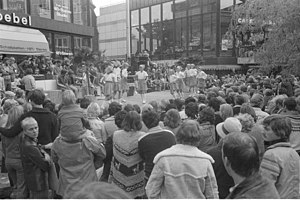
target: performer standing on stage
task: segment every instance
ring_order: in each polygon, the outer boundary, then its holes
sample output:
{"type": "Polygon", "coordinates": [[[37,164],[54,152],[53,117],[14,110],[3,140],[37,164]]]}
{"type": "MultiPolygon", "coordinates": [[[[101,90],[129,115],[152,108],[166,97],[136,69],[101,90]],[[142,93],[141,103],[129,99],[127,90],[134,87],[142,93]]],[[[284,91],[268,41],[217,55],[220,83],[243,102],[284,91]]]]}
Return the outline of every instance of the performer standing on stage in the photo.
{"type": "Polygon", "coordinates": [[[181,66],[177,66],[175,75],[176,75],[177,78],[176,83],[177,81],[178,93],[180,98],[183,98],[183,90],[185,86],[184,82],[185,74],[186,73],[182,72],[182,68],[181,66]]]}
{"type": "Polygon", "coordinates": [[[114,100],[115,98],[120,99],[121,95],[121,72],[120,63],[119,61],[115,61],[114,64],[113,72],[115,76],[114,85],[114,100]],[[117,98],[116,96],[117,94],[117,98]]]}
{"type": "Polygon", "coordinates": [[[176,91],[179,95],[177,84],[177,77],[173,69],[170,69],[169,72],[169,81],[170,91],[171,95],[175,98],[173,99],[176,99],[176,95],[175,93],[176,91]]]}
{"type": "Polygon", "coordinates": [[[197,85],[197,77],[196,79],[197,74],[197,70],[194,64],[190,64],[189,74],[190,76],[190,89],[191,95],[196,95],[197,85]]]}
{"type": "Polygon", "coordinates": [[[145,104],[146,103],[145,94],[147,91],[147,85],[146,83],[148,75],[147,72],[144,71],[145,65],[140,65],[139,68],[140,71],[136,72],[137,77],[138,81],[138,90],[137,88],[138,93],[140,93],[142,100],[143,104],[145,104]]]}
{"type": "Polygon", "coordinates": [[[191,78],[190,73],[190,69],[191,65],[189,64],[187,64],[184,72],[185,78],[184,76],[186,86],[188,87],[188,92],[190,92],[190,76],[191,78]]]}
{"type": "Polygon", "coordinates": [[[201,92],[205,92],[204,91],[206,87],[206,84],[207,74],[199,68],[198,67],[197,79],[198,87],[201,92]]]}
{"type": "Polygon", "coordinates": [[[125,91],[127,94],[128,90],[128,85],[127,81],[128,73],[127,68],[128,70],[129,64],[125,62],[124,62],[122,66],[121,75],[121,101],[125,103],[126,101],[123,99],[125,91]]]}
{"type": "Polygon", "coordinates": [[[106,74],[104,76],[104,83],[105,81],[104,89],[104,93],[107,101],[108,101],[112,100],[114,92],[114,86],[115,78],[115,74],[113,72],[113,65],[112,67],[111,65],[106,68],[106,74]]]}

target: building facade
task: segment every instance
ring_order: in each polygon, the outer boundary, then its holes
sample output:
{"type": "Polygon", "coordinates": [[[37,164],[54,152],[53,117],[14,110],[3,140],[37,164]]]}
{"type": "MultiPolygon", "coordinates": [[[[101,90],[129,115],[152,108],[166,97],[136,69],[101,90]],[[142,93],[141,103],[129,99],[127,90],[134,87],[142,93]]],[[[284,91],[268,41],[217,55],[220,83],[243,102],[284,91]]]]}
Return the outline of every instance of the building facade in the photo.
{"type": "Polygon", "coordinates": [[[135,56],[144,50],[148,51],[152,60],[175,60],[182,57],[203,56],[206,65],[233,65],[237,64],[235,45],[235,39],[229,30],[232,12],[235,6],[242,2],[238,0],[150,0],[146,1],[136,0],[129,0],[130,14],[130,31],[131,39],[130,46],[131,56],[135,56]]]}
{"type": "MultiPolygon", "coordinates": [[[[96,27],[96,19],[94,11],[95,6],[92,4],[91,0],[0,0],[0,12],[3,16],[8,14],[12,16],[15,14],[21,17],[26,17],[30,16],[31,22],[30,26],[25,27],[39,30],[44,34],[49,44],[49,48],[53,57],[59,57],[72,56],[79,49],[83,47],[88,47],[95,51],[98,51],[98,35],[96,27]]],[[[9,23],[5,20],[1,20],[0,23],[6,24],[14,26],[18,26],[21,24],[9,23]]]]}
{"type": "Polygon", "coordinates": [[[100,51],[105,51],[105,56],[110,59],[126,59],[127,41],[127,36],[126,27],[127,23],[126,10],[126,3],[115,5],[100,8],[100,16],[98,16],[97,24],[99,35],[99,47],[100,51]]]}

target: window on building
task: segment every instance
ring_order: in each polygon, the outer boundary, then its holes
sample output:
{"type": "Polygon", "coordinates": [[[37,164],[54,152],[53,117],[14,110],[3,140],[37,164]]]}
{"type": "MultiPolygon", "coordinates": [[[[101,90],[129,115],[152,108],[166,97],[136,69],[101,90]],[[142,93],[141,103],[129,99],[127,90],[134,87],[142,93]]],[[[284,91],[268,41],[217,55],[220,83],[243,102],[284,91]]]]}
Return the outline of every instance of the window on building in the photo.
{"type": "Polygon", "coordinates": [[[30,1],[31,5],[30,7],[31,9],[31,15],[51,19],[51,11],[50,0],[32,0],[30,1]]]}
{"type": "Polygon", "coordinates": [[[73,12],[74,20],[74,24],[85,25],[87,25],[87,17],[88,13],[87,10],[88,6],[87,3],[89,3],[85,0],[73,0],[73,12]]]}
{"type": "Polygon", "coordinates": [[[186,18],[179,18],[181,19],[176,19],[176,38],[175,49],[176,57],[181,57],[182,54],[186,52],[187,40],[187,22],[186,18]]]}
{"type": "Polygon", "coordinates": [[[209,56],[215,56],[216,38],[216,14],[214,13],[212,14],[207,14],[203,15],[203,51],[204,55],[209,56]]]}
{"type": "Polygon", "coordinates": [[[82,38],[80,37],[74,37],[74,49],[77,50],[81,49],[82,45],[82,38]]]}
{"type": "Polygon", "coordinates": [[[189,50],[191,53],[192,54],[198,54],[201,52],[202,42],[202,34],[201,19],[202,21],[201,15],[197,15],[189,18],[190,22],[189,23],[189,50]]]}
{"type": "Polygon", "coordinates": [[[13,12],[20,13],[27,13],[27,1],[25,0],[0,0],[3,1],[3,9],[6,10],[13,12]]]}
{"type": "Polygon", "coordinates": [[[70,0],[54,0],[54,19],[59,21],[70,22],[71,22],[71,15],[70,0]]]}
{"type": "Polygon", "coordinates": [[[141,48],[140,45],[139,31],[139,27],[137,26],[133,27],[131,29],[131,53],[134,54],[135,54],[139,53],[141,48]]]}
{"type": "Polygon", "coordinates": [[[229,30],[232,14],[233,4],[234,6],[234,1],[232,0],[223,0],[225,1],[221,1],[221,12],[220,10],[221,18],[221,52],[220,50],[221,56],[232,56],[233,44],[233,36],[231,32],[229,30]]]}
{"type": "Polygon", "coordinates": [[[162,21],[161,20],[161,6],[159,3],[158,5],[152,6],[151,9],[151,22],[153,23],[162,21]]]}
{"type": "Polygon", "coordinates": [[[174,31],[173,11],[172,6],[173,8],[173,2],[168,2],[163,4],[163,13],[162,32],[162,41],[161,39],[162,45],[162,55],[165,57],[162,59],[172,59],[174,55],[174,31]]]}
{"type": "Polygon", "coordinates": [[[147,24],[145,24],[141,26],[141,44],[142,50],[146,50],[149,51],[150,49],[150,41],[151,31],[151,27],[149,23],[147,24]]]}
{"type": "Polygon", "coordinates": [[[55,37],[55,50],[57,55],[64,56],[72,55],[71,44],[71,37],[67,35],[55,34],[54,39],[55,37]]]}
{"type": "Polygon", "coordinates": [[[168,3],[164,3],[163,6],[163,21],[170,20],[174,19],[173,18],[173,9],[172,11],[173,2],[166,2],[168,3]]]}
{"type": "Polygon", "coordinates": [[[141,9],[141,24],[148,24],[150,22],[149,17],[149,7],[141,9]]]}
{"type": "Polygon", "coordinates": [[[176,19],[186,17],[187,7],[187,0],[175,0],[174,8],[174,12],[175,16],[176,19]]]}
{"type": "Polygon", "coordinates": [[[82,46],[85,47],[91,48],[91,38],[83,38],[82,41],[82,46]]]}
{"type": "Polygon", "coordinates": [[[138,26],[139,24],[139,10],[133,10],[135,11],[131,11],[131,26],[138,26]]]}

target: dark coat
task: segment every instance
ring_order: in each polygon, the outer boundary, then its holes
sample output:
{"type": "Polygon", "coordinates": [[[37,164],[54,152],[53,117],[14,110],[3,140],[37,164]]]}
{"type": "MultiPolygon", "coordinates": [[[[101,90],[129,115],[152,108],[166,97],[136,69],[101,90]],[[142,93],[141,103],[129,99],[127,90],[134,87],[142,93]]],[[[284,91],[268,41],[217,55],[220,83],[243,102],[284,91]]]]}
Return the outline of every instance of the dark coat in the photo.
{"type": "Polygon", "coordinates": [[[229,199],[280,199],[280,197],[275,187],[275,185],[265,178],[262,177],[260,173],[257,173],[247,178],[235,187],[231,193],[225,198],[229,199]]]}
{"type": "Polygon", "coordinates": [[[229,193],[229,189],[234,186],[234,182],[232,178],[227,172],[224,166],[222,158],[222,153],[221,149],[222,149],[223,140],[222,140],[218,143],[219,144],[206,152],[213,158],[215,162],[212,164],[216,178],[218,187],[219,194],[219,198],[222,199],[226,198],[226,197],[229,193]]]}
{"type": "Polygon", "coordinates": [[[48,110],[43,108],[34,108],[31,111],[21,116],[21,117],[15,124],[12,128],[8,129],[2,128],[0,126],[0,133],[4,135],[6,137],[14,137],[21,133],[22,129],[21,125],[21,121],[27,117],[32,117],[37,121],[39,128],[38,143],[44,145],[53,142],[58,135],[58,122],[56,116],[48,110]]]}
{"type": "Polygon", "coordinates": [[[49,162],[45,160],[44,156],[40,148],[35,141],[30,138],[26,136],[25,135],[22,139],[21,146],[21,158],[24,171],[24,176],[26,185],[30,191],[40,191],[49,189],[48,180],[49,162]]]}

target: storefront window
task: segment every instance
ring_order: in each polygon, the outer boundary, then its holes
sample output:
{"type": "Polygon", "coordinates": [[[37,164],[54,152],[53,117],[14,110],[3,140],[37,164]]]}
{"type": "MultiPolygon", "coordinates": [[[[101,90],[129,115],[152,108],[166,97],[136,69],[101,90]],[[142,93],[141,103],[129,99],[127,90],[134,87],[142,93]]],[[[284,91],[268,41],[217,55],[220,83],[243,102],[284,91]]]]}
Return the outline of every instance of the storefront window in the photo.
{"type": "Polygon", "coordinates": [[[190,25],[189,31],[190,29],[189,36],[189,49],[190,51],[195,53],[196,54],[201,52],[201,38],[202,34],[201,23],[201,15],[196,15],[198,16],[193,16],[189,18],[190,20],[189,27],[190,25]]]}
{"type": "Polygon", "coordinates": [[[6,10],[13,12],[22,13],[27,13],[27,9],[26,2],[27,4],[26,0],[0,0],[3,1],[3,9],[6,10]]]}
{"type": "MultiPolygon", "coordinates": [[[[181,56],[185,51],[186,53],[187,39],[187,23],[186,18],[176,19],[176,38],[175,51],[176,55],[177,55],[181,56]]],[[[179,56],[175,56],[177,57],[179,56]]]]}
{"type": "Polygon", "coordinates": [[[207,14],[203,15],[203,38],[203,51],[204,55],[210,56],[214,56],[215,55],[216,39],[216,14],[207,14]]]}
{"type": "Polygon", "coordinates": [[[173,2],[167,2],[169,3],[164,3],[163,6],[163,21],[167,20],[171,20],[173,19],[173,15],[172,6],[173,2]]]}
{"type": "Polygon", "coordinates": [[[231,15],[234,3],[233,0],[225,0],[221,1],[221,52],[220,50],[221,56],[232,56],[233,44],[233,38],[232,34],[229,30],[229,28],[231,20],[231,15]]]}
{"type": "Polygon", "coordinates": [[[161,20],[161,6],[160,4],[158,5],[152,6],[151,9],[151,22],[153,23],[162,21],[161,20]]]}
{"type": "Polygon", "coordinates": [[[149,19],[149,7],[141,9],[141,24],[146,24],[150,22],[149,19]]]}
{"type": "Polygon", "coordinates": [[[70,4],[70,0],[54,0],[54,19],[59,21],[70,22],[71,22],[71,13],[70,4]]]}
{"type": "Polygon", "coordinates": [[[138,33],[139,28],[137,25],[136,27],[132,27],[131,30],[131,52],[132,54],[136,54],[140,52],[140,44],[139,31],[138,33]]]}
{"type": "Polygon", "coordinates": [[[91,38],[83,38],[82,41],[82,46],[85,47],[91,48],[91,38]]]}
{"type": "Polygon", "coordinates": [[[55,51],[56,55],[65,56],[67,56],[72,55],[71,44],[71,37],[66,35],[55,34],[55,51]]]}
{"type": "Polygon", "coordinates": [[[174,9],[175,17],[176,19],[186,17],[187,5],[187,0],[175,0],[174,9]]]}
{"type": "Polygon", "coordinates": [[[87,9],[87,1],[85,0],[73,0],[73,8],[74,24],[85,25],[87,25],[87,14],[88,16],[87,9]]]}
{"type": "Polygon", "coordinates": [[[131,26],[138,26],[139,24],[139,10],[133,10],[135,11],[131,11],[131,26]]]}
{"type": "Polygon", "coordinates": [[[149,51],[150,49],[150,41],[151,31],[151,27],[149,23],[147,24],[142,25],[141,30],[142,41],[141,39],[142,46],[142,50],[146,50],[149,51]]]}
{"type": "Polygon", "coordinates": [[[234,4],[233,0],[221,0],[220,2],[221,6],[221,10],[225,8],[227,8],[233,6],[233,2],[234,4]]]}
{"type": "Polygon", "coordinates": [[[31,5],[31,15],[51,19],[51,15],[50,0],[32,0],[30,1],[31,5]]]}
{"type": "Polygon", "coordinates": [[[189,3],[189,8],[188,10],[189,16],[200,15],[201,13],[201,1],[197,0],[190,0],[189,3]]]}
{"type": "Polygon", "coordinates": [[[80,37],[74,37],[74,49],[76,50],[80,50],[82,46],[82,38],[80,37]]]}

